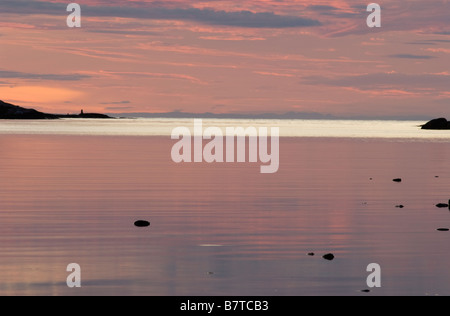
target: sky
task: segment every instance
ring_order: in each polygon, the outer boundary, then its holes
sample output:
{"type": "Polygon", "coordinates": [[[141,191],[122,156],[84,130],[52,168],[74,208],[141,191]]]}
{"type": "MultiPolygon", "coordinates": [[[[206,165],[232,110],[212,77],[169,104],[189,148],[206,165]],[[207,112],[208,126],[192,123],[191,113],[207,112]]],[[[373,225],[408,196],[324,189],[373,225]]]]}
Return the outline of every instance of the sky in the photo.
{"type": "Polygon", "coordinates": [[[394,0],[377,2],[381,7],[381,28],[367,27],[367,7],[372,1],[340,0],[318,1],[292,0],[188,0],[153,1],[149,0],[78,0],[81,10],[81,28],[69,28],[66,22],[68,1],[0,0],[0,100],[53,113],[78,113],[82,107],[85,112],[120,113],[146,112],[161,113],[176,111],[196,113],[243,113],[247,114],[301,112],[313,112],[344,117],[450,117],[450,0],[406,1],[394,0]]]}

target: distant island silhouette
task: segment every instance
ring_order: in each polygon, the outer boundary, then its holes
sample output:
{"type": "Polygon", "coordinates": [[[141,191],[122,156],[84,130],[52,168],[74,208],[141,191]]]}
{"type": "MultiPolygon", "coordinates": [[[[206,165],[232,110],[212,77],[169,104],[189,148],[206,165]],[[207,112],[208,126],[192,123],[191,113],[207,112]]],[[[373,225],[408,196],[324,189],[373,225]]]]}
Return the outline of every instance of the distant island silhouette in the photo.
{"type": "Polygon", "coordinates": [[[364,116],[360,115],[354,116],[337,116],[329,114],[325,114],[314,112],[294,112],[294,111],[282,113],[219,113],[214,113],[208,112],[198,113],[178,111],[171,112],[160,113],[138,112],[107,113],[110,115],[114,115],[121,118],[128,118],[132,119],[139,118],[174,118],[187,119],[191,118],[214,119],[265,119],[269,120],[273,119],[278,120],[354,120],[387,120],[410,121],[420,121],[433,119],[429,116],[417,115],[395,116],[364,116]]]}
{"type": "Polygon", "coordinates": [[[445,118],[439,118],[430,121],[424,125],[420,126],[425,130],[450,130],[450,122],[445,118]]]}
{"type": "Polygon", "coordinates": [[[18,106],[8,103],[4,102],[0,100],[0,119],[17,120],[52,120],[66,118],[79,118],[102,119],[110,119],[114,118],[104,114],[92,113],[85,113],[81,110],[80,114],[69,114],[65,115],[59,114],[52,114],[40,112],[34,109],[29,109],[18,106]]]}
{"type": "MultiPolygon", "coordinates": [[[[166,113],[119,113],[120,118],[135,118],[139,117],[146,118],[200,118],[233,119],[303,119],[332,120],[351,119],[356,120],[360,119],[365,120],[369,119],[376,120],[386,120],[390,119],[401,120],[420,120],[425,118],[421,117],[367,117],[337,117],[332,115],[310,112],[289,112],[282,114],[267,113],[253,114],[248,114],[226,113],[221,114],[213,113],[190,113],[177,111],[166,113]]],[[[82,109],[79,114],[51,114],[38,111],[34,109],[23,108],[0,100],[0,119],[13,120],[53,120],[65,118],[112,119],[116,118],[106,114],[92,113],[86,113],[82,109]]],[[[450,122],[443,118],[434,119],[423,125],[418,126],[425,130],[450,130],[450,122]]]]}

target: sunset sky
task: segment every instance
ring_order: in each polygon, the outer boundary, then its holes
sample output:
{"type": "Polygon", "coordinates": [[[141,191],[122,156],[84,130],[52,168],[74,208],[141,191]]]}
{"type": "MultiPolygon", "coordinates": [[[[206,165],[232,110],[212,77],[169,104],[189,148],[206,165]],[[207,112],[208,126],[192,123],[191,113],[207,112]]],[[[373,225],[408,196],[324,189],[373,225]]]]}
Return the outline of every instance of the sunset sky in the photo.
{"type": "Polygon", "coordinates": [[[86,111],[111,113],[134,112],[172,112],[258,113],[313,112],[343,116],[404,116],[450,117],[450,0],[415,1],[378,1],[382,9],[382,28],[369,28],[366,23],[368,1],[344,0],[315,1],[295,0],[204,0],[139,1],[111,0],[78,0],[82,10],[82,28],[68,28],[66,24],[68,1],[0,0],[0,100],[53,113],[77,112],[82,108],[86,111]]]}

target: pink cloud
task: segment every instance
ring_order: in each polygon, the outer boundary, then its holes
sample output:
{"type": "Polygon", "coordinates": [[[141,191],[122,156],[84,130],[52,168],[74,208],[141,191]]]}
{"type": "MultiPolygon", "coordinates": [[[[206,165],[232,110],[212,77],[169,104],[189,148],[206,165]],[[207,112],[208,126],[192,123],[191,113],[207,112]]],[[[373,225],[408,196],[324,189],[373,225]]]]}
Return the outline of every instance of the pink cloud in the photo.
{"type": "Polygon", "coordinates": [[[442,48],[429,48],[425,50],[427,51],[437,53],[443,53],[450,54],[450,49],[442,48]]]}

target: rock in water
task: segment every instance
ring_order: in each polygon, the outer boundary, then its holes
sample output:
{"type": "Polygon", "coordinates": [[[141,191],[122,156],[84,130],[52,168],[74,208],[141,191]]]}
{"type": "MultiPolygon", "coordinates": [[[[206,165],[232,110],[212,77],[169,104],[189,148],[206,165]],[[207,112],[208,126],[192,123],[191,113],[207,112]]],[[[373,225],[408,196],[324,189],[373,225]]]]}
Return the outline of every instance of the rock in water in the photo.
{"type": "Polygon", "coordinates": [[[440,203],[436,205],[436,207],[441,208],[448,208],[449,206],[449,204],[440,203]]]}
{"type": "Polygon", "coordinates": [[[150,222],[143,220],[139,220],[137,221],[133,224],[137,227],[148,227],[150,226],[150,222]]]}
{"type": "Polygon", "coordinates": [[[402,179],[400,178],[396,178],[398,179],[393,179],[393,181],[398,183],[402,182],[402,179]]]}
{"type": "Polygon", "coordinates": [[[311,252],[312,253],[308,253],[308,256],[315,256],[315,253],[311,252]]]}
{"type": "Polygon", "coordinates": [[[449,130],[450,128],[450,122],[446,121],[448,120],[444,118],[439,118],[430,121],[424,125],[423,124],[422,129],[429,130],[449,130]]]}
{"type": "Polygon", "coordinates": [[[397,205],[396,208],[401,208],[401,209],[405,207],[404,205],[397,205]]]}
{"type": "Polygon", "coordinates": [[[323,259],[331,261],[334,260],[335,256],[334,255],[330,253],[331,254],[327,254],[323,256],[323,259]]]}
{"type": "Polygon", "coordinates": [[[450,229],[446,228],[440,228],[436,230],[442,232],[446,232],[450,231],[450,229]]]}

